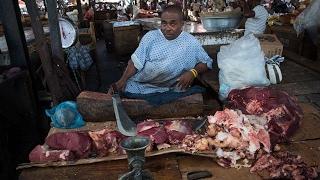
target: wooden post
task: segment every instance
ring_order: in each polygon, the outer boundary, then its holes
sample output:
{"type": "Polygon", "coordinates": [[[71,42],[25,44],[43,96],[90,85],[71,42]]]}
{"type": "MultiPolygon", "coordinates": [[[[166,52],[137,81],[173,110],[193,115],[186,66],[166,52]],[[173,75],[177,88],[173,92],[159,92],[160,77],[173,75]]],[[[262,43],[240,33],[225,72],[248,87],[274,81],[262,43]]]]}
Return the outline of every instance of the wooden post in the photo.
{"type": "Polygon", "coordinates": [[[7,44],[9,52],[11,63],[12,66],[20,66],[27,67],[29,61],[28,57],[29,58],[27,46],[25,37],[24,32],[21,21],[21,16],[20,11],[18,7],[19,7],[16,1],[1,1],[0,10],[0,17],[1,17],[4,30],[7,44]]]}
{"type": "Polygon", "coordinates": [[[58,21],[57,3],[56,0],[47,0],[48,12],[48,16],[50,31],[50,35],[51,47],[52,57],[54,65],[54,68],[57,72],[59,79],[60,86],[64,89],[64,100],[71,99],[75,99],[75,98],[79,92],[79,91],[72,80],[67,66],[64,60],[64,53],[62,48],[61,39],[60,29],[58,21]]]}
{"type": "Polygon", "coordinates": [[[36,3],[35,1],[25,1],[31,20],[31,23],[35,37],[36,44],[36,48],[39,54],[41,60],[42,66],[46,80],[45,81],[47,84],[52,97],[53,103],[56,104],[64,99],[64,95],[59,84],[59,80],[58,79],[57,74],[54,69],[53,66],[52,60],[47,42],[46,43],[46,38],[44,34],[43,28],[39,19],[39,15],[36,3]]]}
{"type": "Polygon", "coordinates": [[[78,21],[81,22],[83,21],[83,14],[81,4],[81,0],[76,0],[77,2],[78,17],[78,21]]]}
{"type": "Polygon", "coordinates": [[[64,60],[64,56],[61,42],[61,38],[59,25],[58,18],[57,4],[56,0],[47,0],[48,10],[48,22],[49,20],[51,47],[52,55],[53,59],[55,59],[64,60]]]}

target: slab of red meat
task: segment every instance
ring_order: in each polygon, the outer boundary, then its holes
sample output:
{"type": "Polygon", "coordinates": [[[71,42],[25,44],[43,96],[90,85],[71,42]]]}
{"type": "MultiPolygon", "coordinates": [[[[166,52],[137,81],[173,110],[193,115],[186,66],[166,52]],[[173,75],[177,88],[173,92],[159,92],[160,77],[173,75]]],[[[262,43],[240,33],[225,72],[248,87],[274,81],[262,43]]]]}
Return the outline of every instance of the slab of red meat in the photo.
{"type": "Polygon", "coordinates": [[[161,125],[157,122],[155,121],[146,121],[139,123],[137,126],[137,135],[147,137],[149,137],[151,141],[157,145],[160,144],[167,142],[168,138],[168,136],[163,126],[159,126],[161,125]]]}
{"type": "Polygon", "coordinates": [[[75,153],[76,157],[79,158],[84,158],[88,157],[91,152],[92,146],[92,141],[87,132],[60,132],[62,133],[57,133],[53,134],[46,138],[45,144],[47,144],[51,149],[62,150],[69,150],[75,153]]]}
{"type": "Polygon", "coordinates": [[[119,145],[121,141],[126,137],[117,131],[113,131],[106,129],[101,129],[103,130],[95,131],[89,131],[88,133],[92,140],[97,154],[100,157],[106,156],[109,153],[118,153],[122,154],[122,150],[119,145]]]}
{"type": "Polygon", "coordinates": [[[63,161],[73,160],[74,158],[74,154],[69,150],[49,150],[47,146],[43,145],[38,145],[30,152],[29,157],[30,162],[42,163],[46,162],[63,161]]]}
{"type": "Polygon", "coordinates": [[[161,125],[157,122],[152,120],[147,120],[142,122],[141,122],[137,124],[137,133],[139,133],[153,128],[158,127],[161,125]]]}
{"type": "Polygon", "coordinates": [[[190,122],[186,121],[178,120],[174,120],[176,121],[167,121],[165,124],[165,129],[168,135],[168,137],[170,144],[180,144],[186,135],[190,135],[193,134],[192,128],[190,122]]]}
{"type": "Polygon", "coordinates": [[[266,117],[268,121],[268,130],[270,134],[271,142],[274,143],[285,141],[288,137],[292,135],[299,126],[301,120],[303,116],[303,113],[301,108],[292,97],[289,96],[286,92],[278,90],[268,87],[258,88],[260,87],[252,87],[244,89],[238,90],[233,90],[229,93],[228,98],[229,101],[227,105],[228,108],[241,110],[244,114],[257,115],[266,117]]]}

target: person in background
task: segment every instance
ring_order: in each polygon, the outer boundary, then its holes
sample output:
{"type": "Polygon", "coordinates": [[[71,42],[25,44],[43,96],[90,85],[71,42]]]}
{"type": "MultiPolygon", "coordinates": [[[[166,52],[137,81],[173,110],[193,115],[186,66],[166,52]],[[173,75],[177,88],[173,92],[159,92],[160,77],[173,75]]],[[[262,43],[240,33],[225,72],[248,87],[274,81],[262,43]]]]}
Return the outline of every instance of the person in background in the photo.
{"type": "Polygon", "coordinates": [[[201,5],[197,0],[195,0],[191,3],[190,7],[191,5],[191,10],[193,11],[194,15],[194,16],[199,17],[199,16],[201,5]]]}
{"type": "Polygon", "coordinates": [[[246,0],[240,0],[240,4],[243,9],[244,17],[248,18],[245,24],[245,32],[244,34],[246,35],[250,33],[257,34],[263,34],[266,28],[266,24],[269,14],[265,7],[261,5],[259,0],[250,0],[244,1],[246,0]]]}
{"type": "Polygon", "coordinates": [[[85,11],[86,11],[84,15],[84,20],[93,21],[94,19],[94,12],[92,8],[88,6],[86,7],[84,8],[86,8],[85,11]]]}
{"type": "MultiPolygon", "coordinates": [[[[204,91],[204,89],[196,86],[190,87],[197,76],[202,73],[212,68],[212,60],[205,51],[199,41],[189,33],[182,31],[183,23],[183,13],[181,7],[177,5],[169,5],[163,9],[161,17],[161,28],[157,30],[153,30],[144,35],[138,47],[129,60],[127,67],[122,76],[115,84],[116,89],[121,92],[122,92],[125,97],[130,98],[143,99],[147,100],[153,97],[158,103],[159,99],[163,103],[170,102],[184,96],[190,95],[194,93],[199,93],[204,91]]],[[[108,94],[114,94],[114,89],[110,87],[108,94]]]]}

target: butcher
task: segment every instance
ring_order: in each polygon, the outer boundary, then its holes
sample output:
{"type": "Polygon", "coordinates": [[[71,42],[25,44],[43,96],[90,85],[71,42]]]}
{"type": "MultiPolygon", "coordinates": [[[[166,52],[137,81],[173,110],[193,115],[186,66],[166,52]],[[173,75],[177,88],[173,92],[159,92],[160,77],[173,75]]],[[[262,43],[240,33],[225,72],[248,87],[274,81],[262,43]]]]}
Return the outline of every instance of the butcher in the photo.
{"type": "MultiPolygon", "coordinates": [[[[196,93],[203,92],[203,89],[196,87],[191,87],[194,80],[200,74],[212,68],[212,60],[195,37],[186,32],[182,31],[183,23],[183,15],[181,7],[176,5],[170,5],[165,7],[161,16],[161,28],[159,29],[150,31],[144,35],[137,49],[132,55],[122,76],[115,84],[117,90],[123,94],[126,98],[146,99],[147,101],[155,97],[158,99],[165,99],[158,103],[166,103],[177,99],[183,96],[187,96],[196,93]]],[[[108,92],[110,94],[114,94],[114,88],[110,88],[108,92]]]]}

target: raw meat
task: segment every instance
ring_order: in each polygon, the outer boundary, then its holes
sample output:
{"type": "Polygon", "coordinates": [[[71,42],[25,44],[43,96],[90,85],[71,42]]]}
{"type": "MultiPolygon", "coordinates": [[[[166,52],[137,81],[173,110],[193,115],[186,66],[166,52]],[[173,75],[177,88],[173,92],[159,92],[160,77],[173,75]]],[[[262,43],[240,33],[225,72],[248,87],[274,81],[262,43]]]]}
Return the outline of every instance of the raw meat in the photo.
{"type": "Polygon", "coordinates": [[[91,138],[93,141],[95,148],[98,157],[102,157],[108,155],[108,153],[116,153],[123,154],[123,150],[121,149],[119,145],[121,141],[126,137],[117,131],[112,131],[107,129],[103,129],[99,131],[89,131],[88,133],[91,138]]]}
{"type": "Polygon", "coordinates": [[[303,116],[303,113],[301,108],[292,97],[289,96],[286,92],[274,89],[267,87],[259,88],[261,87],[251,87],[246,89],[236,90],[232,90],[228,96],[228,102],[227,107],[233,109],[237,109],[241,110],[244,114],[251,115],[255,115],[267,118],[267,125],[271,140],[272,144],[285,141],[288,137],[292,135],[299,126],[301,120],[303,116]]]}
{"type": "Polygon", "coordinates": [[[168,135],[169,140],[170,144],[180,144],[186,135],[190,135],[193,134],[192,128],[190,122],[186,121],[178,120],[174,120],[176,121],[167,121],[165,124],[165,129],[168,135]]]}
{"type": "Polygon", "coordinates": [[[76,157],[79,158],[86,158],[90,155],[92,147],[92,141],[87,132],[60,132],[62,133],[57,133],[53,134],[46,138],[45,144],[47,144],[51,149],[62,150],[69,150],[75,153],[76,157]]]}
{"type": "Polygon", "coordinates": [[[29,157],[30,162],[42,163],[47,162],[62,161],[66,161],[73,160],[74,158],[74,154],[69,150],[49,150],[48,146],[46,145],[38,145],[30,152],[29,157]]]}
{"type": "Polygon", "coordinates": [[[276,153],[272,154],[274,155],[268,154],[262,155],[251,168],[249,172],[255,172],[260,171],[265,169],[268,170],[269,174],[271,178],[294,179],[313,179],[317,177],[318,175],[315,168],[313,167],[308,167],[306,163],[303,162],[300,156],[295,155],[291,154],[288,152],[280,152],[276,153]]]}
{"type": "Polygon", "coordinates": [[[161,125],[157,122],[148,120],[150,121],[145,121],[138,124],[137,127],[137,135],[147,137],[149,137],[151,141],[157,145],[160,144],[166,143],[168,139],[168,136],[163,126],[159,126],[161,125]]]}
{"type": "Polygon", "coordinates": [[[189,151],[193,153],[199,151],[203,151],[208,150],[210,149],[209,142],[207,138],[207,137],[206,137],[202,135],[194,134],[192,135],[186,135],[184,139],[183,138],[181,145],[180,143],[180,147],[187,151],[189,151]]]}
{"type": "Polygon", "coordinates": [[[237,161],[243,158],[252,159],[257,151],[263,148],[263,151],[270,152],[271,147],[269,134],[266,130],[264,126],[265,119],[254,116],[248,116],[241,113],[243,112],[229,109],[225,109],[222,111],[217,111],[214,116],[208,116],[208,120],[210,124],[208,129],[207,134],[217,134],[214,136],[209,136],[212,138],[207,138],[209,144],[214,145],[217,149],[216,153],[219,159],[218,164],[224,167],[237,167],[248,166],[246,163],[242,164],[237,163],[237,161]],[[217,132],[211,133],[213,128],[217,132]]]}

